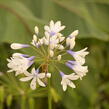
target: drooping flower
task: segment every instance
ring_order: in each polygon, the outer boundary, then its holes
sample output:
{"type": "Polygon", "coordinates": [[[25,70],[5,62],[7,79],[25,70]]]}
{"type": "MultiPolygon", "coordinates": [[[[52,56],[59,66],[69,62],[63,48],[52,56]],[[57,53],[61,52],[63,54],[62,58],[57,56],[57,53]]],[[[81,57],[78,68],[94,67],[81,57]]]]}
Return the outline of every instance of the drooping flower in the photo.
{"type": "Polygon", "coordinates": [[[11,72],[15,71],[17,73],[15,75],[17,76],[18,75],[25,72],[34,62],[34,60],[33,62],[34,56],[28,58],[22,57],[25,55],[21,55],[19,52],[18,54],[14,54],[12,55],[14,56],[9,59],[6,60],[10,63],[7,64],[8,68],[9,68],[11,69],[7,72],[11,72]]]}
{"type": "Polygon", "coordinates": [[[85,50],[87,50],[87,47],[81,50],[76,52],[69,50],[67,50],[67,54],[68,53],[74,57],[74,59],[82,65],[85,63],[85,56],[89,54],[89,52],[85,50]]]}
{"type": "Polygon", "coordinates": [[[64,91],[66,91],[68,85],[69,86],[73,88],[76,88],[75,84],[72,82],[72,80],[76,80],[80,77],[79,76],[73,73],[68,75],[66,75],[62,72],[60,72],[60,73],[62,77],[61,85],[62,85],[64,91]]]}
{"type": "Polygon", "coordinates": [[[35,68],[33,68],[31,72],[32,73],[26,73],[28,72],[25,73],[26,77],[20,78],[20,81],[27,81],[31,80],[30,86],[32,90],[35,90],[36,88],[36,84],[37,82],[40,86],[45,87],[46,86],[45,83],[40,79],[47,78],[45,77],[50,78],[51,76],[51,74],[49,73],[39,73],[39,69],[35,70],[35,68]]]}
{"type": "Polygon", "coordinates": [[[83,76],[85,76],[88,71],[88,67],[87,66],[83,66],[78,63],[79,62],[73,61],[69,61],[66,63],[66,67],[67,66],[73,70],[74,70],[74,71],[80,78],[81,80],[83,76]]]}

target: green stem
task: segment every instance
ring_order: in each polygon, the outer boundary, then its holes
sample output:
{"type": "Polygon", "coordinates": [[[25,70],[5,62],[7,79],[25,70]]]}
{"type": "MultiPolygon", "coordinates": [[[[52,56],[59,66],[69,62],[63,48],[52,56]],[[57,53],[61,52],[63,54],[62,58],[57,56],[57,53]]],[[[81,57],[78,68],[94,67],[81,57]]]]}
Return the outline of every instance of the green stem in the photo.
{"type": "Polygon", "coordinates": [[[48,109],[52,109],[52,101],[51,88],[51,82],[49,78],[48,83],[48,109]]]}
{"type": "Polygon", "coordinates": [[[0,105],[0,109],[3,109],[3,103],[1,101],[0,105]]]}

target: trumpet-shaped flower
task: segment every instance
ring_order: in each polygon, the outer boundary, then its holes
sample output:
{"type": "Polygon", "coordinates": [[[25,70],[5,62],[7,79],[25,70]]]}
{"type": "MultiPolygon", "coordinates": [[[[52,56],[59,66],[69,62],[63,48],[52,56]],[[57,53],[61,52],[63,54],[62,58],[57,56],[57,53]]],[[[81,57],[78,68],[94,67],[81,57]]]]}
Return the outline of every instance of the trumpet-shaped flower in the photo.
{"type": "Polygon", "coordinates": [[[10,63],[7,64],[8,68],[9,68],[11,69],[7,72],[11,72],[15,71],[17,73],[15,75],[17,76],[18,75],[25,72],[34,62],[34,60],[33,62],[34,56],[27,58],[26,58],[22,56],[20,55],[22,54],[13,54],[13,58],[12,56],[11,59],[7,59],[7,61],[10,63]]]}
{"type": "Polygon", "coordinates": [[[77,87],[75,85],[71,80],[76,80],[80,77],[79,76],[73,73],[68,75],[66,75],[62,72],[60,72],[60,73],[62,77],[61,85],[62,85],[64,91],[66,91],[68,85],[69,86],[72,88],[73,88],[77,87]]]}
{"type": "Polygon", "coordinates": [[[41,80],[47,77],[48,78],[52,77],[51,76],[51,74],[49,73],[39,73],[39,69],[35,70],[35,68],[33,68],[31,72],[31,73],[26,72],[25,75],[28,77],[24,77],[19,80],[22,81],[27,81],[31,80],[30,86],[32,90],[35,90],[36,88],[36,84],[37,82],[40,86],[45,87],[46,86],[44,82],[41,80]]]}
{"type": "Polygon", "coordinates": [[[66,63],[66,67],[67,66],[73,70],[74,70],[76,74],[80,77],[81,80],[83,76],[85,76],[88,71],[88,67],[87,66],[83,66],[78,63],[78,62],[73,61],[69,61],[66,63]]]}
{"type": "Polygon", "coordinates": [[[85,63],[85,56],[89,54],[90,53],[86,51],[87,49],[87,47],[81,50],[76,52],[69,50],[66,52],[68,53],[74,57],[74,59],[82,65],[85,63]]]}

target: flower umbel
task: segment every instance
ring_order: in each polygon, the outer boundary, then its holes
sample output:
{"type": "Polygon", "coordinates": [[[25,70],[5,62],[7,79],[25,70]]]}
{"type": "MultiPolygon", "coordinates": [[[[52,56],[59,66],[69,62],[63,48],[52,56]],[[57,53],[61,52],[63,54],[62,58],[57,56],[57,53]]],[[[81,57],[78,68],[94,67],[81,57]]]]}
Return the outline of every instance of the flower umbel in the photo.
{"type": "Polygon", "coordinates": [[[73,84],[73,80],[81,79],[85,76],[88,71],[88,67],[83,65],[85,64],[85,56],[88,55],[87,47],[81,50],[77,51],[71,50],[75,47],[76,41],[75,43],[75,39],[79,32],[78,30],[73,31],[68,37],[64,37],[64,36],[61,32],[65,27],[66,26],[61,26],[61,22],[59,21],[55,22],[51,20],[49,26],[45,25],[44,28],[45,32],[43,37],[41,37],[39,33],[39,29],[36,25],[34,29],[35,31],[35,35],[34,33],[32,41],[30,44],[26,44],[12,43],[11,46],[12,49],[17,49],[26,48],[28,47],[35,51],[34,57],[31,53],[27,55],[28,54],[15,53],[11,55],[13,56],[9,59],[7,59],[8,63],[7,66],[11,69],[7,72],[12,72],[14,71],[16,76],[20,74],[22,74],[26,77],[22,77],[21,76],[20,81],[31,81],[30,85],[31,89],[35,90],[38,86],[46,87],[47,83],[47,79],[51,77],[52,73],[53,73],[50,68],[53,67],[56,69],[55,72],[59,72],[62,78],[61,84],[63,88],[64,92],[65,91],[67,90],[67,86],[71,86],[69,87],[74,88],[76,87],[74,83],[73,84]],[[74,73],[68,74],[63,73],[67,67],[72,71],[72,69],[74,73]],[[70,55],[72,59],[68,59],[68,58],[70,55]],[[59,67],[62,65],[64,65],[64,67],[59,67]],[[31,73],[28,72],[31,71],[31,73]]]}

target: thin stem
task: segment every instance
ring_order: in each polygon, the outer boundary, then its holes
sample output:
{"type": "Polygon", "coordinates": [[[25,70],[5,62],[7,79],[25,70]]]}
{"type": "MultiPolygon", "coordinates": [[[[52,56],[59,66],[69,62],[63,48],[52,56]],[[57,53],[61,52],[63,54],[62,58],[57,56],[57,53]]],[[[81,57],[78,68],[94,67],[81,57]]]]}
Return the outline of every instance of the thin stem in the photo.
{"type": "Polygon", "coordinates": [[[48,109],[52,109],[52,101],[51,88],[51,82],[49,78],[48,81],[48,109]]]}

